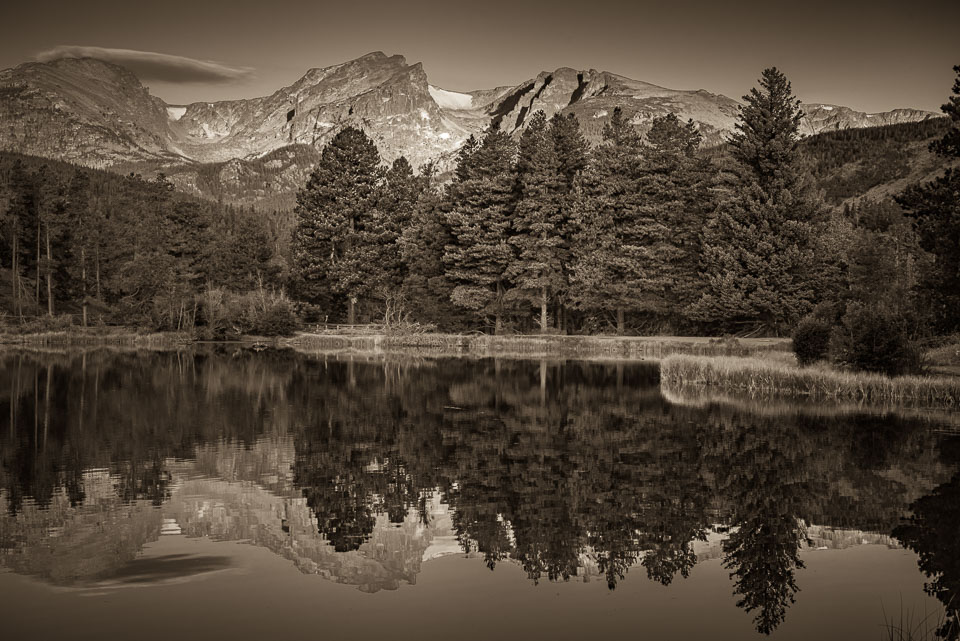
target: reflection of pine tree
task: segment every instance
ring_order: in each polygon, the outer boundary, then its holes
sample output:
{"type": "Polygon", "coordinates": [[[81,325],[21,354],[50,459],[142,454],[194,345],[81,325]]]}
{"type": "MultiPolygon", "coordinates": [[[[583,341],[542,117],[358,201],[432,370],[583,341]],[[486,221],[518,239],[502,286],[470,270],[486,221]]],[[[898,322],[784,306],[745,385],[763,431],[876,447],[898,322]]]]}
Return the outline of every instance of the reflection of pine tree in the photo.
{"type": "Polygon", "coordinates": [[[554,476],[540,473],[538,482],[513,493],[511,511],[516,542],[514,555],[526,572],[528,577],[536,583],[545,575],[550,581],[565,580],[577,574],[583,534],[571,511],[575,504],[564,487],[565,483],[554,476]],[[564,484],[557,487],[548,487],[558,480],[564,484]]]}
{"type": "Polygon", "coordinates": [[[939,637],[952,641],[960,640],[960,472],[948,482],[938,487],[929,494],[916,501],[910,508],[913,514],[908,521],[895,529],[893,534],[904,545],[919,555],[919,567],[930,580],[925,585],[925,591],[942,602],[946,609],[946,615],[937,632],[939,637]]]}
{"type": "Polygon", "coordinates": [[[466,554],[476,551],[482,554],[486,565],[491,570],[495,569],[497,563],[509,556],[512,546],[510,542],[506,525],[499,513],[496,503],[489,500],[489,496],[475,488],[453,490],[447,497],[453,511],[453,525],[460,545],[466,554]]]}
{"type": "Polygon", "coordinates": [[[754,621],[759,632],[769,634],[782,623],[798,589],[795,578],[795,570],[805,567],[798,555],[805,536],[801,515],[809,495],[809,486],[801,475],[806,467],[798,458],[805,453],[796,442],[796,434],[787,430],[776,430],[772,425],[762,437],[758,435],[758,428],[734,423],[730,431],[721,484],[733,509],[733,528],[729,539],[724,542],[724,567],[731,570],[735,594],[739,596],[737,605],[749,612],[757,611],[754,621]]]}
{"type": "Polygon", "coordinates": [[[651,515],[647,520],[652,547],[641,560],[649,578],[665,586],[669,585],[678,573],[685,579],[689,577],[690,572],[698,560],[692,546],[692,540],[705,540],[704,522],[705,518],[704,494],[689,501],[665,499],[658,501],[651,515]]]}
{"type": "Polygon", "coordinates": [[[802,522],[793,515],[781,513],[774,508],[751,514],[738,520],[738,527],[724,544],[724,567],[733,570],[730,577],[736,577],[735,593],[741,596],[736,604],[748,612],[759,610],[754,620],[758,631],[768,635],[785,620],[787,606],[795,602],[794,594],[798,591],[794,570],[803,568],[804,564],[799,558],[799,550],[802,537],[802,522]]]}
{"type": "Polygon", "coordinates": [[[358,549],[369,537],[373,530],[375,519],[369,504],[369,496],[365,490],[363,482],[351,474],[344,477],[333,478],[304,491],[308,505],[316,514],[320,532],[325,535],[336,551],[341,552],[358,549]]]}

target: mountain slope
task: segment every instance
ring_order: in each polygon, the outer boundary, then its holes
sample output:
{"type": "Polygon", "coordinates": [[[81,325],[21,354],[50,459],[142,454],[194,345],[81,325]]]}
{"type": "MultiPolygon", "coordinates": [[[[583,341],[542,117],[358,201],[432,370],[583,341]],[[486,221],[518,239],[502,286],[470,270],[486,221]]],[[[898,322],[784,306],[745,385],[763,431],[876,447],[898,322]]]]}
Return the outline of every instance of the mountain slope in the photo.
{"type": "Polygon", "coordinates": [[[0,149],[71,161],[83,164],[105,166],[124,161],[137,160],[177,159],[171,145],[174,135],[169,126],[164,102],[150,94],[133,74],[122,67],[92,59],[64,59],[45,63],[28,63],[11,70],[0,71],[0,149]]]}

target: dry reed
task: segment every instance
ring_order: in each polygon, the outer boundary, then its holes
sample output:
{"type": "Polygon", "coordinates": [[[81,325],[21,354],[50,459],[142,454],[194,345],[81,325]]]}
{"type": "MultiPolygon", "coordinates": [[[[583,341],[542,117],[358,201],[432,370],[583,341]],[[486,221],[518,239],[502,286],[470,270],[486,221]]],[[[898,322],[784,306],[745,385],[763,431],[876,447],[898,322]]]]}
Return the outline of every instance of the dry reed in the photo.
{"type": "Polygon", "coordinates": [[[684,355],[671,355],[661,362],[661,386],[667,389],[680,390],[687,386],[715,386],[727,390],[757,396],[793,396],[874,403],[911,403],[951,407],[960,406],[960,377],[938,376],[903,376],[891,377],[880,374],[844,371],[821,365],[802,367],[756,358],[728,357],[699,357],[684,355]]]}

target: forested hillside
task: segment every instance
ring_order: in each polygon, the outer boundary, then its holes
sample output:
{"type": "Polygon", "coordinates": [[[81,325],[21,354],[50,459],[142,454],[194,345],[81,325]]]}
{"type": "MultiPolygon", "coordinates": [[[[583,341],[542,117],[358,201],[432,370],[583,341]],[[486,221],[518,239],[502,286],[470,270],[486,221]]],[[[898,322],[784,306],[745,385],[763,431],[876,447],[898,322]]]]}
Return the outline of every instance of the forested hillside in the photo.
{"type": "Polygon", "coordinates": [[[238,295],[256,289],[266,291],[281,284],[285,268],[282,254],[288,233],[267,217],[242,208],[219,204],[178,193],[164,175],[148,181],[137,175],[124,176],[34,157],[0,153],[0,197],[4,214],[0,259],[4,268],[0,304],[6,316],[23,322],[40,316],[59,317],[59,322],[122,324],[172,330],[193,327],[209,306],[200,305],[202,298],[238,295]]]}
{"type": "Polygon", "coordinates": [[[819,134],[803,140],[800,148],[814,166],[813,174],[829,203],[835,205],[849,199],[865,197],[875,199],[894,195],[908,185],[927,179],[944,168],[946,161],[929,150],[930,144],[944,135],[950,128],[950,118],[938,118],[919,122],[860,129],[850,129],[819,134]]]}

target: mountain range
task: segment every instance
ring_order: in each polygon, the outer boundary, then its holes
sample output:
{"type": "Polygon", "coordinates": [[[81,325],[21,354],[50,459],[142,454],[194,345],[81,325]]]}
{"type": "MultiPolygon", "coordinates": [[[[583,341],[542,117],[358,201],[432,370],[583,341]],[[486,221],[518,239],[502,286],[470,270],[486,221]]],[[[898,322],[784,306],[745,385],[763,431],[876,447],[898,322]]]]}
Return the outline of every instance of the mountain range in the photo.
{"type": "MultiPolygon", "coordinates": [[[[374,140],[386,162],[405,155],[414,167],[433,161],[442,169],[451,167],[456,150],[466,138],[495,123],[512,134],[522,130],[534,112],[576,114],[588,140],[596,144],[615,107],[621,107],[631,122],[643,133],[653,118],[672,112],[699,125],[706,145],[719,145],[734,128],[740,102],[705,90],[672,90],[604,71],[558,68],[518,85],[466,92],[450,91],[431,85],[421,64],[408,64],[403,56],[375,52],[342,64],[310,70],[296,82],[262,98],[171,105],[156,97],[125,67],[91,58],[65,58],[44,62],[31,62],[0,72],[0,149],[120,171],[165,171],[181,191],[253,205],[280,194],[291,195],[304,180],[324,144],[346,125],[360,126],[374,140]]],[[[805,104],[802,134],[919,121],[940,115],[910,108],[869,115],[840,105],[805,104]]]]}

